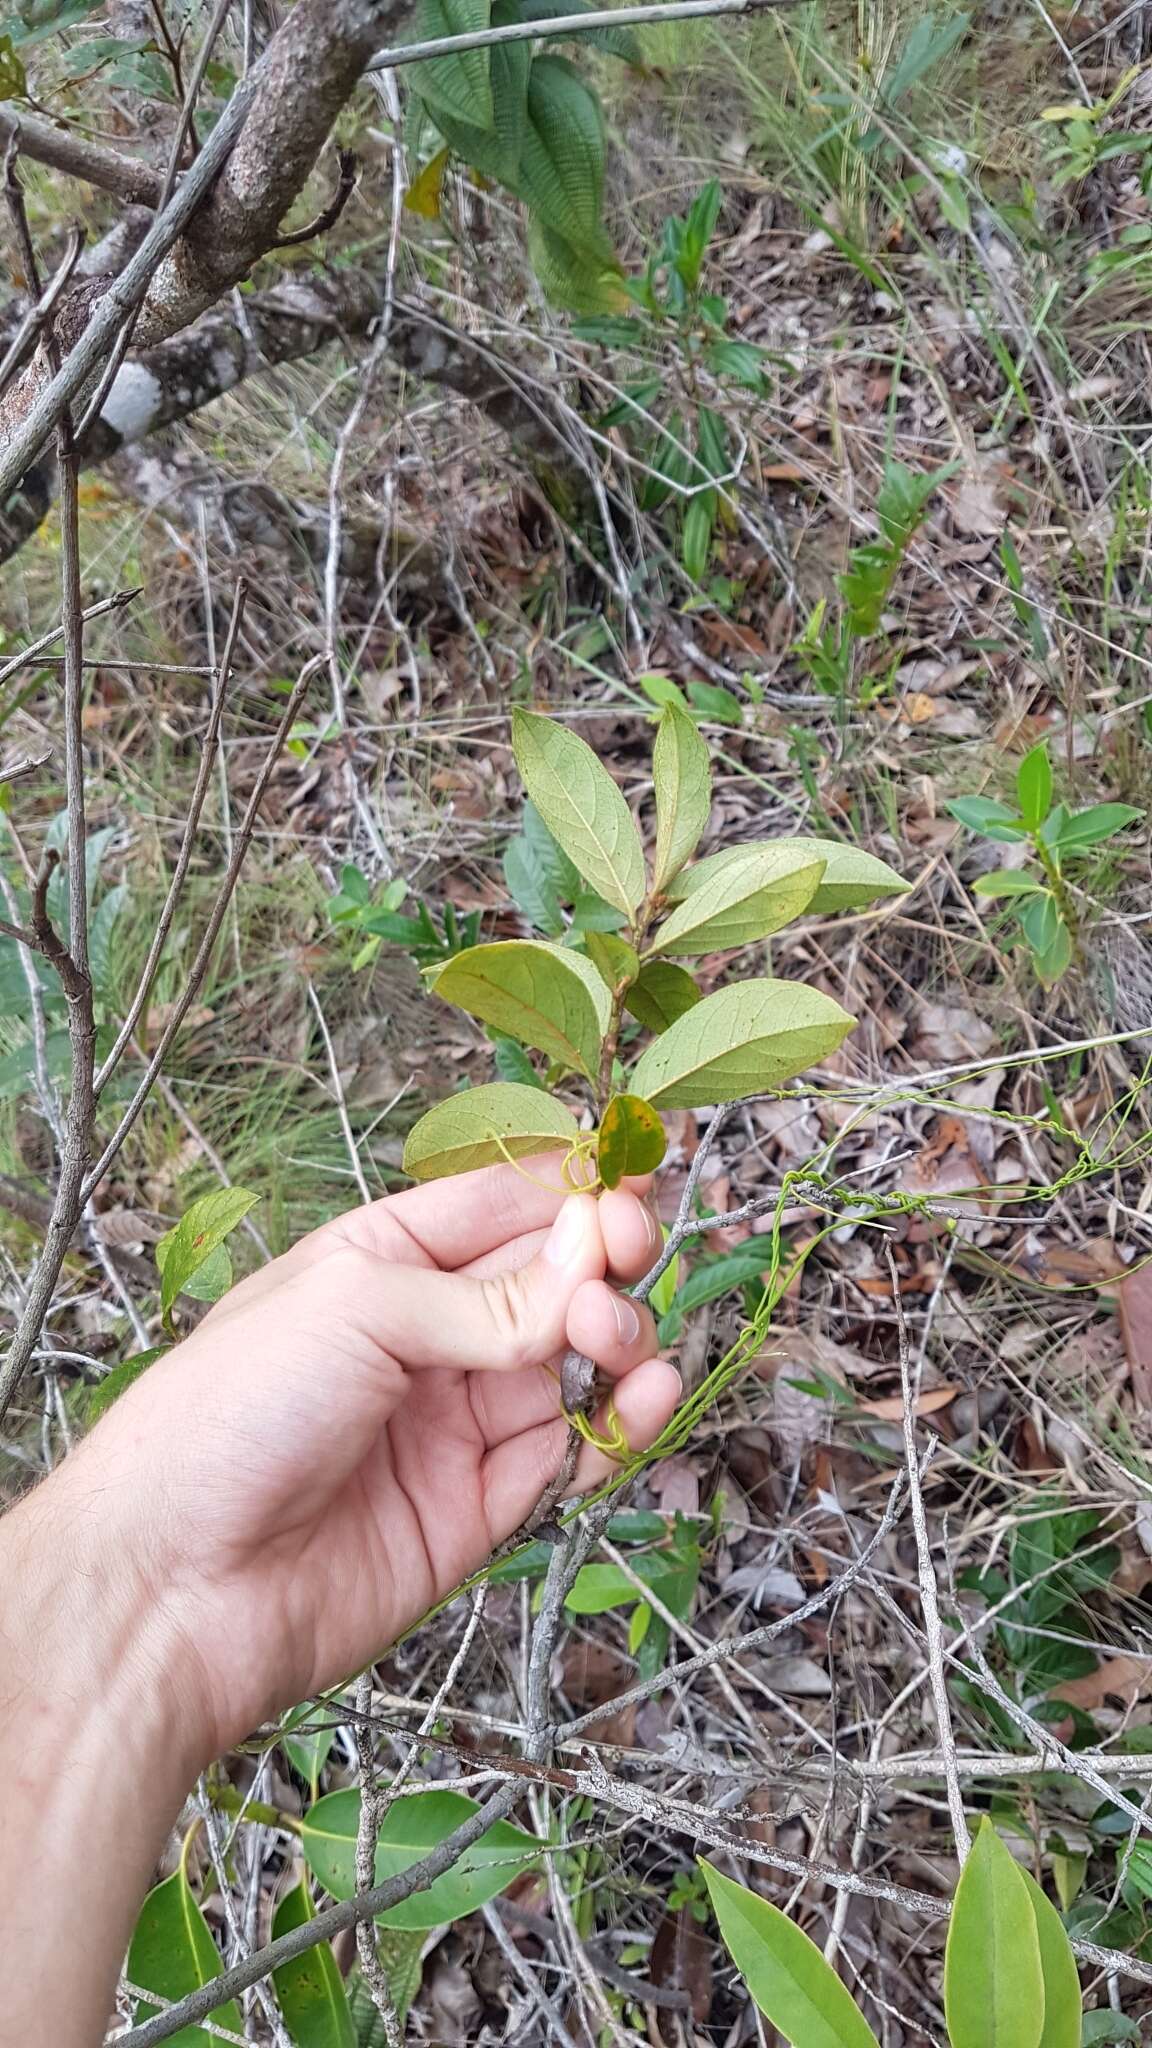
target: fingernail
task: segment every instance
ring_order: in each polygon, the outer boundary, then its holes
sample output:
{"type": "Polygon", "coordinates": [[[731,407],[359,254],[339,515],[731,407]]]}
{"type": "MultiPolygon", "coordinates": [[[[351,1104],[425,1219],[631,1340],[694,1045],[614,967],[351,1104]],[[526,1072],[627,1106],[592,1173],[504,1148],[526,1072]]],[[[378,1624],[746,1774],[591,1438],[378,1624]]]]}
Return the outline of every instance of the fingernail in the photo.
{"type": "Polygon", "coordinates": [[[568,1199],[564,1203],[555,1220],[543,1249],[545,1260],[558,1267],[569,1266],[580,1251],[584,1238],[584,1224],[581,1201],[577,1199],[568,1199]]]}
{"type": "Polygon", "coordinates": [[[618,1338],[621,1344],[626,1346],[634,1342],[640,1331],[640,1318],[636,1307],[628,1298],[613,1294],[611,1297],[616,1318],[618,1338]]]}

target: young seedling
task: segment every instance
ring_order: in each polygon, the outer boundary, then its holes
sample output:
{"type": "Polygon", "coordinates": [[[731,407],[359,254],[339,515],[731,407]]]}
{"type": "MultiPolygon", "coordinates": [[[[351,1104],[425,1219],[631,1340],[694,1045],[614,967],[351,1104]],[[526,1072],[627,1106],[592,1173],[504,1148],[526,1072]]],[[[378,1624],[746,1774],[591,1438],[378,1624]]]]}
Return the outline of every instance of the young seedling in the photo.
{"type": "Polygon", "coordinates": [[[1068,870],[1140,817],[1142,812],[1122,803],[1102,803],[1073,812],[1062,802],[1053,802],[1053,774],[1046,741],[1041,741],[1021,761],[1016,778],[1017,811],[998,801],[976,796],[956,798],[946,806],[957,820],[991,841],[1028,845],[1032,866],[997,870],[980,877],[974,884],[975,894],[1007,902],[1041,983],[1048,988],[1060,979],[1081,949],[1081,919],[1068,883],[1068,870]]]}
{"type": "Polygon", "coordinates": [[[537,928],[548,935],[477,945],[424,970],[431,989],[499,1034],[520,1054],[519,1079],[474,1086],[434,1106],[411,1130],[404,1169],[420,1181],[556,1150],[564,1186],[595,1191],[658,1166],[666,1147],[660,1112],[730,1102],[777,1087],[836,1050],[855,1021],[831,998],[798,982],[763,977],[735,980],[706,996],[681,960],[745,951],[807,910],[852,911],[908,886],[887,864],[847,844],[803,836],[755,843],[692,860],[710,815],[711,783],[708,748],[693,720],[671,703],[659,718],[653,756],[657,836],[650,864],[623,793],[590,747],[564,726],[536,713],[513,713],[513,749],[532,808],[505,865],[517,899],[537,928]]]}

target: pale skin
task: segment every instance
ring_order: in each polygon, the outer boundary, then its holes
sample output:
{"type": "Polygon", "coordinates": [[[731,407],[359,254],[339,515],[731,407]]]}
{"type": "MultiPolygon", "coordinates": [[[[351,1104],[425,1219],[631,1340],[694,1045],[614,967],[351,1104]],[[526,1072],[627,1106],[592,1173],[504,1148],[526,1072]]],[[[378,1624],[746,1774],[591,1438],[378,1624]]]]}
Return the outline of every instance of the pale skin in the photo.
{"type": "MultiPolygon", "coordinates": [[[[73,1455],[0,1523],[0,1935],[6,1959],[1,2048],[95,2048],[111,2016],[117,1971],[161,1847],[198,1772],[261,1723],[358,1671],[515,1532],[561,1464],[566,1438],[554,1369],[568,1344],[587,1353],[613,1385],[615,1409],[630,1446],[647,1446],[670,1418],[680,1387],[674,1368],[657,1358],[652,1318],[607,1283],[635,1281],[656,1259],[660,1233],[633,1184],[600,1197],[561,1195],[555,1156],[520,1171],[507,1165],[410,1191],[342,1217],[239,1285],[185,1342],[141,1377],[73,1455]]],[[[584,1446],[572,1490],[586,1490],[612,1469],[605,1453],[584,1446]]]]}

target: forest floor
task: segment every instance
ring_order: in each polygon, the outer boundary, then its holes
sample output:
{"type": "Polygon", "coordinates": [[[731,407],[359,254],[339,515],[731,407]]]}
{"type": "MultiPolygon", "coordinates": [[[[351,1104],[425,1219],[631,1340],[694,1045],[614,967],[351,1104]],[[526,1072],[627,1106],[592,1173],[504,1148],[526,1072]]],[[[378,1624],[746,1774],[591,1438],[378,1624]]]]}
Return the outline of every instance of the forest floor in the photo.
{"type": "MultiPolygon", "coordinates": [[[[524,930],[501,866],[521,805],[507,722],[512,703],[553,711],[591,741],[650,830],[652,716],[670,684],[684,693],[712,747],[716,797],[703,852],[785,832],[849,838],[899,868],[911,893],[869,912],[805,919],[737,964],[822,987],[860,1020],[841,1053],[802,1084],[732,1111],[700,1191],[722,1210],[814,1163],[860,1197],[899,1196],[886,1223],[785,1212],[795,1272],[760,1352],[683,1448],[651,1465],[612,1544],[661,1604],[642,1625],[636,1577],[621,1571],[603,1611],[573,1612],[554,1676],[560,1718],[584,1714],[644,1678],[648,1696],[599,1720],[589,1738],[607,1769],[762,1846],[746,1875],[838,1958],[884,2048],[942,2042],[942,1932],[891,1889],[949,1897],[958,1874],[917,1587],[917,1541],[906,1509],[847,1593],[790,1622],[874,1536],[905,1458],[904,1338],[929,1536],[952,1658],[946,1677],[965,1805],[994,1817],[1081,1935],[1152,1966],[1152,1849],[1075,1762],[1090,1747],[1137,1806],[1152,1788],[1152,1246],[1145,1063],[1152,1012],[1146,824],[1091,847],[1071,871],[1071,964],[1045,987],[1011,899],[973,893],[989,869],[1021,870],[1022,846],[980,838],[947,807],[965,796],[1010,803],[1019,760],[1046,739],[1060,802],[1148,807],[1152,793],[1152,232],[1147,8],[979,6],[962,28],[901,2],[852,15],[820,4],[740,24],[649,29],[644,76],[605,69],[616,240],[633,275],[710,177],[723,189],[705,272],[732,339],[764,350],[756,384],[714,392],[732,462],[706,561],[686,566],[675,501],[645,502],[645,468],[701,404],[698,368],[674,320],[654,320],[634,347],[574,338],[523,275],[514,220],[461,181],[438,223],[410,221],[406,280],[572,400],[603,435],[615,547],[593,521],[569,531],[496,430],[464,405],[340,353],[248,383],[151,457],[89,478],[83,490],[86,601],[138,587],[128,608],[91,626],[87,737],[108,1007],[138,974],[187,809],[214,660],[239,572],[252,578],[219,780],[143,1044],[163,1028],[283,693],[311,655],[329,657],[275,776],[212,970],[155,1097],[98,1198],[100,1237],[139,1266],[192,1198],[227,1179],[259,1195],[255,1219],[274,1252],[357,1198],[341,1111],[373,1193],[400,1187],[403,1134],[429,1100],[494,1074],[488,1040],[424,993],[411,952],[371,932],[371,912],[479,919],[487,938],[524,930]],[[268,505],[326,502],[336,461],[346,522],[385,520],[388,573],[330,591],[305,553],[230,524],[228,495],[262,490],[268,505]],[[874,540],[886,466],[937,477],[873,631],[843,640],[849,554],[874,540]],[[669,1689],[661,1660],[775,1620],[769,1643],[669,1689]],[[858,1895],[791,1873],[799,1862],[857,1872],[858,1895]],[[970,1645],[986,1654],[999,1697],[975,1682],[970,1645]],[[190,515],[189,477],[215,480],[190,515]],[[658,424],[634,429],[622,391],[658,424]]],[[[558,1791],[536,1816],[554,1829],[553,1886],[531,1871],[494,1904],[415,1943],[409,2029],[426,2043],[644,2042],[675,2048],[774,2040],[745,1999],[709,1923],[690,1835],[558,1791]]],[[[37,1375],[0,1448],[0,1491],[12,1495],[82,1427],[90,1378],[134,1347],[98,1267],[77,1256],[51,1330],[80,1360],[37,1375]]],[[[503,1570],[419,1770],[433,1784],[511,1749],[533,1578],[503,1570]]],[[[759,1292],[770,1240],[751,1224],[685,1258],[665,1334],[690,1389],[731,1343],[759,1292]]],[[[18,986],[0,959],[0,1169],[35,1200],[47,1168],[18,986]]],[[[456,1606],[380,1662],[377,1691],[398,1755],[461,1636],[456,1606]]],[[[289,1816],[353,1781],[352,1738],[334,1728],[269,1752],[260,1797],[289,1816]]],[[[59,537],[49,523],[7,579],[4,653],[54,620],[59,537]]],[[[1138,2039],[1152,2020],[1152,1974],[1084,1976],[1098,2041],[1138,2039]]],[[[33,754],[51,734],[51,670],[0,704],[4,741],[33,754]]],[[[670,1220],[706,1117],[675,1112],[656,1197],[670,1220]]],[[[368,176],[341,226],[341,248],[365,261],[385,240],[368,176]]],[[[259,1829],[262,1933],[291,1842],[259,1829]]],[[[3,1230],[13,1290],[35,1235],[10,1215],[3,1230]]],[[[726,954],[700,963],[706,987],[734,971],[726,954]]],[[[221,1766],[246,1791],[252,1758],[221,1766]]]]}

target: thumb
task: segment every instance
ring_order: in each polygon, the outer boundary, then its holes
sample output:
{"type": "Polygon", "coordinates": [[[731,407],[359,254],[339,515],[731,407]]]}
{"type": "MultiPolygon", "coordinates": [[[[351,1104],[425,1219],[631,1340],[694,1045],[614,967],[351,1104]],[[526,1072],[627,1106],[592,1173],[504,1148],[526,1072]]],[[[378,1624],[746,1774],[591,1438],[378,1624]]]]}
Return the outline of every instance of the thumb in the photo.
{"type": "Polygon", "coordinates": [[[345,1311],[377,1345],[408,1369],[517,1371],[541,1364],[567,1346],[567,1318],[572,1299],[583,1283],[604,1277],[608,1262],[595,1198],[583,1193],[566,1198],[541,1249],[519,1269],[479,1276],[400,1266],[363,1251],[334,1251],[332,1260],[356,1261],[357,1271],[341,1288],[345,1311]]]}

